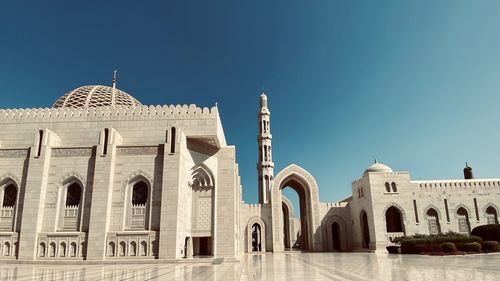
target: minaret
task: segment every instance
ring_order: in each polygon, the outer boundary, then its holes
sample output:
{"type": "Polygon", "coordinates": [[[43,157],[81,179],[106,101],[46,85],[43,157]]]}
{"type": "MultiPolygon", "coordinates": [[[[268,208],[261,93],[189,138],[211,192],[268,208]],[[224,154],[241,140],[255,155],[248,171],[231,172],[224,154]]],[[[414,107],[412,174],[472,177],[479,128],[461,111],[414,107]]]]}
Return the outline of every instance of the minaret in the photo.
{"type": "Polygon", "coordinates": [[[259,126],[259,133],[257,137],[259,148],[259,161],[257,165],[258,175],[259,197],[259,204],[268,203],[270,199],[270,192],[274,176],[274,163],[272,160],[272,136],[270,132],[270,112],[267,106],[267,97],[263,91],[260,97],[260,110],[258,114],[259,126]]]}

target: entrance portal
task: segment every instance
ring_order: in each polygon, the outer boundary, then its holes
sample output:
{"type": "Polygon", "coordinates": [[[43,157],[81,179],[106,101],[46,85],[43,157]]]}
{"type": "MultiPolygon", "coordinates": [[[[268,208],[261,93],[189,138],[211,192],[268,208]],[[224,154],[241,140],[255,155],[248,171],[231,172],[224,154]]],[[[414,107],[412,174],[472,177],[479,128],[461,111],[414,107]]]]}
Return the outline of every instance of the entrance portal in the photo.
{"type": "Polygon", "coordinates": [[[338,222],[334,222],[332,225],[332,232],[333,250],[335,251],[339,251],[341,250],[340,231],[340,227],[338,222]]]}
{"type": "Polygon", "coordinates": [[[192,237],[193,241],[193,255],[196,256],[211,256],[212,254],[212,237],[192,237]]]}
{"type": "Polygon", "coordinates": [[[258,252],[262,251],[262,246],[261,242],[262,238],[261,233],[261,228],[259,224],[257,223],[255,223],[252,227],[252,251],[256,251],[258,252]]]}
{"type": "MultiPolygon", "coordinates": [[[[307,171],[296,165],[290,165],[279,173],[274,180],[271,192],[271,199],[273,226],[273,251],[278,252],[285,250],[285,228],[284,213],[282,201],[284,188],[291,188],[297,193],[300,213],[300,233],[297,245],[301,250],[318,251],[323,251],[321,225],[319,217],[319,197],[317,184],[312,176],[307,171]]],[[[290,218],[289,226],[293,223],[290,218]]]]}
{"type": "Polygon", "coordinates": [[[370,240],[369,228],[367,216],[366,212],[363,210],[360,215],[360,220],[362,236],[362,247],[365,248],[369,248],[370,240]]]}

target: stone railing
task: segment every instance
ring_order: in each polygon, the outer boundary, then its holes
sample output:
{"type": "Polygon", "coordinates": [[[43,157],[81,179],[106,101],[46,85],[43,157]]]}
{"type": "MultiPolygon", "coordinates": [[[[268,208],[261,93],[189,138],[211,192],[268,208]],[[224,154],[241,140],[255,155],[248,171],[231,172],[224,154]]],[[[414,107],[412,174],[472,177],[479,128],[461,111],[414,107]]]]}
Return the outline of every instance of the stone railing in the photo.
{"type": "Polygon", "coordinates": [[[64,210],[63,223],[63,229],[66,230],[77,230],[78,228],[78,218],[79,208],[78,204],[73,206],[66,206],[64,210]]]}
{"type": "Polygon", "coordinates": [[[145,228],[146,208],[146,204],[138,204],[136,205],[132,205],[131,211],[130,226],[133,229],[143,229],[145,228]]]}
{"type": "Polygon", "coordinates": [[[53,233],[39,233],[38,243],[37,256],[40,259],[84,259],[86,255],[87,235],[85,232],[57,232],[53,233]]]}
{"type": "Polygon", "coordinates": [[[13,223],[14,212],[15,210],[14,206],[3,206],[5,207],[1,207],[0,216],[0,231],[12,231],[13,223]]]}
{"type": "Polygon", "coordinates": [[[158,253],[158,245],[157,241],[158,233],[157,231],[146,231],[134,231],[112,232],[108,233],[107,242],[107,247],[106,256],[109,258],[144,258],[149,259],[157,257],[158,253]]]}
{"type": "Polygon", "coordinates": [[[405,235],[404,232],[390,232],[386,233],[386,240],[387,242],[391,242],[391,240],[395,238],[404,236],[405,235]]]}
{"type": "MultiPolygon", "coordinates": [[[[17,254],[18,242],[19,234],[16,232],[9,232],[11,233],[2,232],[4,233],[0,233],[0,259],[16,259],[17,254]]],[[[12,229],[8,230],[12,231],[12,229]]]]}

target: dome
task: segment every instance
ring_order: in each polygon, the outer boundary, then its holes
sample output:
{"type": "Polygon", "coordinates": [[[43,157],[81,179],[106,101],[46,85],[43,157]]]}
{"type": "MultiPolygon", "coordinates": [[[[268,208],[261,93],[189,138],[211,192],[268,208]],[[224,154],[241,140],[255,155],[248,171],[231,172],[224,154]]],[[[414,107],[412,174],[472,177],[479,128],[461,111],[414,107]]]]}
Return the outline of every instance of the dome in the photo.
{"type": "Polygon", "coordinates": [[[83,107],[94,107],[117,106],[127,106],[132,107],[142,105],[139,101],[127,93],[113,87],[98,85],[91,85],[87,86],[81,86],[67,93],[61,97],[54,103],[53,108],[68,107],[76,108],[83,107]]]}
{"type": "Polygon", "coordinates": [[[364,174],[366,174],[372,172],[393,172],[392,168],[391,168],[388,166],[377,162],[377,160],[375,160],[374,164],[373,164],[367,168],[364,172],[364,174]]]}

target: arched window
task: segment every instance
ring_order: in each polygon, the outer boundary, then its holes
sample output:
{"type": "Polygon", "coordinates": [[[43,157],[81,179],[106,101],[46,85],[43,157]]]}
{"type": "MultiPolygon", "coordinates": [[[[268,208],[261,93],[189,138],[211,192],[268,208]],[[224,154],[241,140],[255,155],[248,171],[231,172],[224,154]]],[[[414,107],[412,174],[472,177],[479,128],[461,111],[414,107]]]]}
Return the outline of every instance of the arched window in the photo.
{"type": "Polygon", "coordinates": [[[55,257],[56,245],[54,242],[51,242],[50,245],[50,257],[55,257]]]}
{"type": "Polygon", "coordinates": [[[437,234],[441,232],[440,227],[439,219],[438,214],[436,210],[432,208],[430,208],[426,213],[427,217],[429,230],[429,234],[437,234]]]}
{"type": "Polygon", "coordinates": [[[4,190],[3,204],[1,205],[4,207],[14,207],[16,203],[17,195],[17,189],[14,184],[9,184],[4,190]]]}
{"type": "Polygon", "coordinates": [[[149,223],[148,219],[149,217],[149,202],[148,198],[149,188],[145,182],[141,180],[132,185],[132,190],[128,210],[128,216],[127,220],[128,224],[128,228],[133,229],[148,229],[149,223]]]}
{"type": "Polygon", "coordinates": [[[136,256],[137,250],[137,245],[135,241],[132,241],[130,244],[130,255],[132,256],[136,256]]]}
{"type": "Polygon", "coordinates": [[[120,256],[125,256],[126,254],[126,243],[123,241],[121,241],[119,245],[120,256]]]}
{"type": "Polygon", "coordinates": [[[392,190],[393,192],[397,192],[397,187],[395,182],[392,182],[391,184],[392,190]]]}
{"type": "Polygon", "coordinates": [[[132,204],[135,205],[142,205],[146,204],[148,197],[148,188],[147,184],[142,181],[136,183],[133,188],[132,200],[132,204]]]}
{"type": "Polygon", "coordinates": [[[491,206],[489,206],[486,210],[487,224],[498,224],[498,221],[497,212],[495,208],[491,206]]]}
{"type": "Polygon", "coordinates": [[[112,257],[115,256],[115,244],[112,240],[108,245],[108,256],[112,257]]]}
{"type": "Polygon", "coordinates": [[[10,244],[9,242],[5,242],[4,247],[4,256],[9,256],[10,254],[10,244]]]}
{"type": "Polygon", "coordinates": [[[387,182],[385,182],[385,186],[386,192],[390,192],[391,191],[390,186],[391,185],[387,182]]]}
{"type": "Polygon", "coordinates": [[[65,257],[66,255],[66,245],[63,241],[60,245],[59,252],[59,256],[61,257],[65,257]]]}
{"type": "Polygon", "coordinates": [[[40,242],[39,251],[39,257],[45,257],[46,245],[43,241],[41,244],[40,242]]]}
{"type": "Polygon", "coordinates": [[[387,210],[385,214],[386,220],[386,226],[387,232],[403,232],[403,223],[401,213],[399,209],[394,206],[390,206],[387,210]]]}
{"type": "Polygon", "coordinates": [[[146,256],[147,254],[147,243],[146,241],[142,241],[141,244],[141,254],[142,256],[146,256]]]}
{"type": "Polygon", "coordinates": [[[74,242],[73,241],[70,245],[70,255],[71,257],[75,257],[77,256],[76,252],[77,254],[77,244],[74,242]]]}
{"type": "Polygon", "coordinates": [[[11,183],[2,188],[1,187],[0,195],[0,199],[2,203],[1,208],[0,227],[0,231],[13,231],[14,227],[15,217],[15,207],[17,199],[17,187],[13,183],[11,183]]]}
{"type": "Polygon", "coordinates": [[[467,233],[467,235],[470,231],[470,225],[469,220],[468,213],[466,209],[462,207],[460,207],[457,211],[458,224],[459,232],[462,233],[467,233]]]}
{"type": "Polygon", "coordinates": [[[72,183],[62,188],[60,194],[59,220],[58,226],[60,230],[71,231],[79,231],[80,225],[81,208],[82,190],[82,186],[77,182],[72,182],[72,183]]]}
{"type": "Polygon", "coordinates": [[[81,198],[81,188],[79,184],[75,183],[74,183],[70,185],[67,190],[66,197],[65,205],[68,206],[79,206],[81,198]]]}

